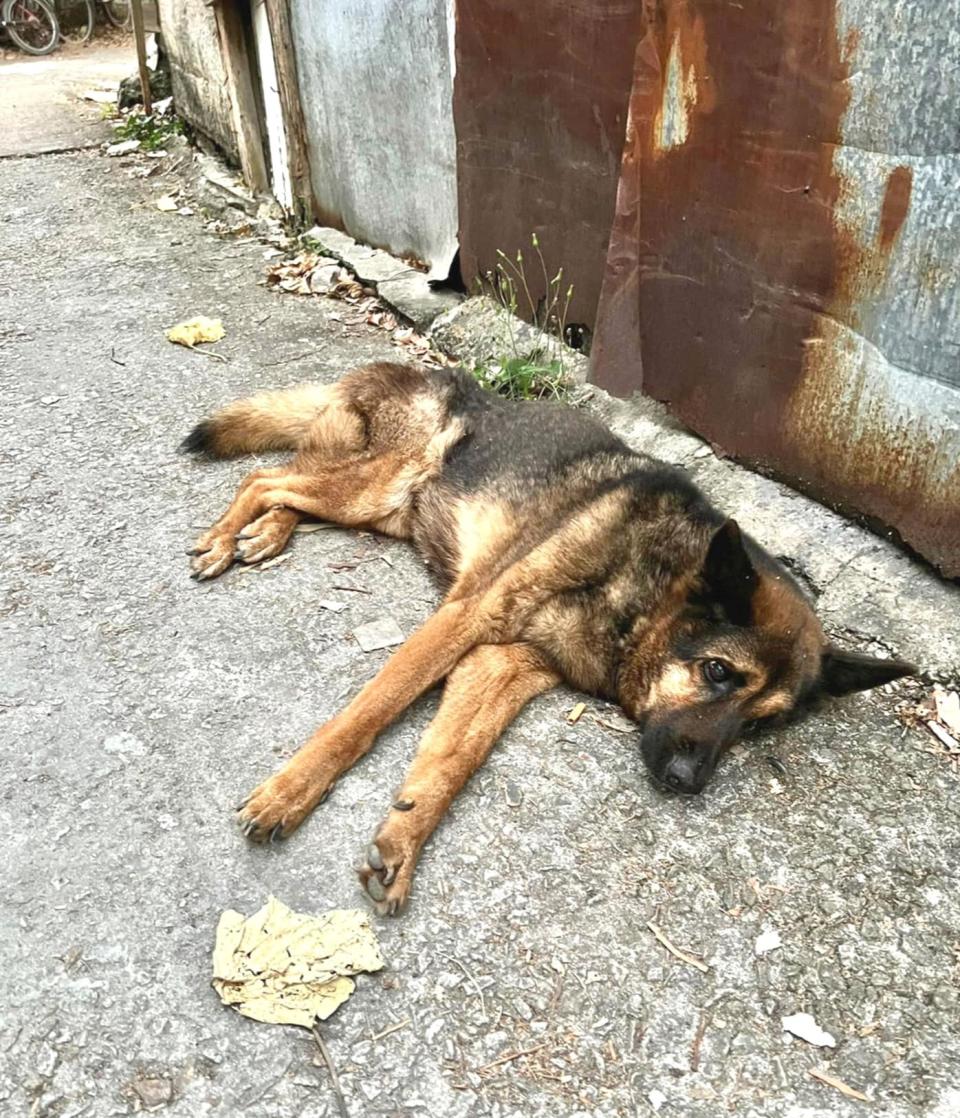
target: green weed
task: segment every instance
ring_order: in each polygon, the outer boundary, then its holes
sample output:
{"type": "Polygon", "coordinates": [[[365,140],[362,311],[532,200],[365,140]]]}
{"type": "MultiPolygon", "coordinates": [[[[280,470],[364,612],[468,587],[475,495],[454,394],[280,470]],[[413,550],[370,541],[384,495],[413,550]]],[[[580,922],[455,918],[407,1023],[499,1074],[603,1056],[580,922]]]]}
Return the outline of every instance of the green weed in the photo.
{"type": "Polygon", "coordinates": [[[171,137],[183,133],[183,123],[177,117],[170,115],[145,114],[131,111],[115,129],[115,136],[117,141],[136,139],[140,141],[141,149],[148,151],[158,150],[164,147],[171,137]]]}

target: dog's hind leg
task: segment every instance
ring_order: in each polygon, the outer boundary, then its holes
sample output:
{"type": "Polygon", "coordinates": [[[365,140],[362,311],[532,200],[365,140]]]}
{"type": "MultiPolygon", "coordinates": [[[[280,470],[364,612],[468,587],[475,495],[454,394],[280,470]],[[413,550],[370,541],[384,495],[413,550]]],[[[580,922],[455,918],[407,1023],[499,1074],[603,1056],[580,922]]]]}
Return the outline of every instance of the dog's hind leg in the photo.
{"type": "Polygon", "coordinates": [[[507,726],[530,699],[556,685],[560,679],[538,653],[529,645],[481,645],[466,655],[448,677],[440,709],[426,733],[392,809],[377,832],[359,874],[364,887],[381,914],[394,914],[406,901],[421,848],[436,827],[454,797],[485,759],[507,726]]]}
{"type": "Polygon", "coordinates": [[[446,603],[400,647],[372,681],[368,682],[346,708],[318,730],[279,772],[255,789],[240,810],[239,821],[246,834],[257,839],[289,834],[330,791],[337,778],[370,749],[377,735],[422,693],[448,673],[472,647],[497,639],[499,620],[480,598],[467,598],[446,603]]]}

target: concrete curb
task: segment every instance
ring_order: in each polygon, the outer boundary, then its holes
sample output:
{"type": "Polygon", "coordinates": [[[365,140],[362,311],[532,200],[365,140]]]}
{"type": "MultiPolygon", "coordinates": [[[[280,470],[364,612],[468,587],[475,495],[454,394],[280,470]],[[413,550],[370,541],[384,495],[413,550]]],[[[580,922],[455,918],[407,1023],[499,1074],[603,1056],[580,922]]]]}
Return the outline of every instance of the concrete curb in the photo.
{"type": "Polygon", "coordinates": [[[710,445],[683,427],[659,402],[638,395],[629,400],[616,399],[587,381],[590,363],[582,355],[507,313],[488,296],[466,297],[430,288],[424,275],[386,253],[363,246],[338,230],[316,227],[306,234],[378,292],[385,303],[405,318],[439,350],[466,365],[475,365],[515,349],[561,349],[567,373],[584,387],[574,400],[594,408],[631,447],[685,469],[717,505],[735,517],[759,542],[785,561],[817,600],[817,609],[830,635],[843,645],[916,661],[927,677],[952,685],[960,681],[960,587],[942,580],[929,567],[869,530],[780,483],[716,454],[710,445]]]}

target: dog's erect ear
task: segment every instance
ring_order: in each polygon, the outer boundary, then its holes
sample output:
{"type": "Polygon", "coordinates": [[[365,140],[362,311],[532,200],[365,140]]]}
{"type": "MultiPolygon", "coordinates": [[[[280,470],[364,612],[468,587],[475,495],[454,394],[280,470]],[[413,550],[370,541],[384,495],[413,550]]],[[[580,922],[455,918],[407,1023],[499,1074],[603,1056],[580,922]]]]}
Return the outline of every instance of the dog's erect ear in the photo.
{"type": "Polygon", "coordinates": [[[727,519],[715,533],[709,545],[701,574],[706,594],[710,599],[720,605],[731,622],[736,625],[746,626],[750,624],[752,616],[752,601],[758,582],[757,574],[746,551],[738,524],[732,519],[727,519]]]}
{"type": "Polygon", "coordinates": [[[821,656],[821,687],[828,695],[839,696],[856,691],[866,690],[905,676],[918,674],[915,665],[892,659],[881,659],[860,653],[844,651],[828,646],[821,656]]]}

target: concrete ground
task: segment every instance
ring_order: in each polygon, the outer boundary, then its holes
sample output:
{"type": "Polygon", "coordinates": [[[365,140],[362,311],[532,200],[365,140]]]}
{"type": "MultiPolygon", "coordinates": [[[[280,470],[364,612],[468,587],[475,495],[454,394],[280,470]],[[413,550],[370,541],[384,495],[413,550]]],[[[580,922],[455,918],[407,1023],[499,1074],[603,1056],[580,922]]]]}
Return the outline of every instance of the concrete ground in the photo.
{"type": "MultiPolygon", "coordinates": [[[[249,848],[233,826],[231,807],[380,666],[386,653],[363,654],[350,634],[361,623],[391,617],[409,634],[433,609],[437,593],[405,545],[335,529],[298,537],[287,563],[198,585],[188,579],[184,547],[220,510],[250,463],[199,465],[173,453],[180,437],[210,407],[260,387],[334,378],[348,365],[397,354],[382,331],[346,324],[343,304],[276,294],[260,286],[263,246],[205,233],[199,218],[158,212],[150,203],[163,189],[134,166],[85,151],[0,160],[0,449],[0,620],[5,667],[0,678],[0,827],[6,838],[6,874],[0,909],[0,1103],[11,1116],[110,1116],[154,1107],[171,1115],[335,1116],[338,1105],[304,1031],[253,1023],[220,1006],[209,984],[214,927],[223,908],[252,912],[272,893],[301,912],[365,904],[352,871],[437,701],[430,695],[390,731],[297,835],[275,849],[249,848]],[[225,363],[169,344],[163,328],[199,313],[223,317],[225,363]],[[324,598],[344,604],[339,614],[317,607],[324,598]]],[[[376,923],[389,970],[360,980],[354,997],[323,1027],[351,1115],[737,1115],[794,1118],[864,1114],[948,1118],[960,1112],[960,829],[957,770],[927,733],[905,728],[894,715],[898,692],[855,696],[814,720],[734,752],[705,796],[685,800],[659,795],[645,779],[635,739],[596,701],[573,727],[564,718],[578,697],[560,692],[532,703],[455,806],[424,854],[408,914],[376,923]],[[836,1037],[836,1049],[816,1049],[783,1033],[780,1018],[802,1010],[836,1037]],[[707,964],[705,973],[668,953],[647,923],[707,964]],[[869,1106],[810,1076],[818,1067],[872,1099],[869,1106]],[[778,930],[783,947],[758,959],[754,942],[763,931],[778,930]]],[[[688,463],[769,542],[799,554],[833,631],[862,648],[871,635],[949,675],[960,662],[959,595],[878,539],[666,433],[664,452],[688,463]]],[[[618,426],[649,442],[660,438],[643,413],[619,409],[618,426]]],[[[43,122],[19,136],[24,154],[43,149],[43,122]]],[[[0,134],[8,124],[7,77],[0,67],[0,134]]]]}

